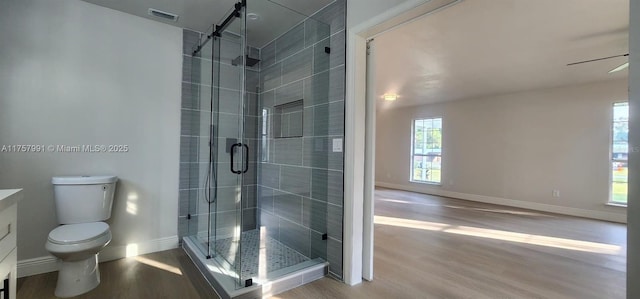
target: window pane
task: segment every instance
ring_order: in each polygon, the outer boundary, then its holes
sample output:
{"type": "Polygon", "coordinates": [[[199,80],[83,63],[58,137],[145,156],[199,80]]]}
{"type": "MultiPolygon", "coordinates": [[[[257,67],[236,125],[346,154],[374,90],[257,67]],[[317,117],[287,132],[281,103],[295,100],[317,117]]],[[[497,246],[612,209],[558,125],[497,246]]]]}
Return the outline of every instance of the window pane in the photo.
{"type": "Polygon", "coordinates": [[[414,154],[424,154],[424,131],[423,120],[416,120],[414,126],[414,154]]]}
{"type": "Polygon", "coordinates": [[[628,173],[628,163],[627,165],[629,147],[628,142],[628,134],[629,130],[628,126],[629,116],[629,108],[628,103],[615,103],[613,109],[612,138],[611,153],[612,151],[611,188],[610,202],[614,203],[627,204],[627,193],[628,185],[627,181],[628,173]]]}
{"type": "Polygon", "coordinates": [[[624,102],[626,103],[618,103],[614,104],[614,116],[613,120],[616,121],[628,121],[629,119],[629,108],[628,103],[624,102]]]}
{"type": "Polygon", "coordinates": [[[611,201],[615,203],[620,203],[627,204],[628,177],[628,163],[624,162],[612,162],[612,174],[611,201]]]}
{"type": "Polygon", "coordinates": [[[439,183],[441,180],[441,158],[438,156],[415,156],[413,162],[413,174],[412,179],[415,181],[430,182],[439,183]]]}
{"type": "Polygon", "coordinates": [[[415,120],[413,126],[413,150],[411,180],[413,181],[437,183],[441,183],[441,165],[442,143],[442,118],[434,118],[428,119],[415,120]]]}

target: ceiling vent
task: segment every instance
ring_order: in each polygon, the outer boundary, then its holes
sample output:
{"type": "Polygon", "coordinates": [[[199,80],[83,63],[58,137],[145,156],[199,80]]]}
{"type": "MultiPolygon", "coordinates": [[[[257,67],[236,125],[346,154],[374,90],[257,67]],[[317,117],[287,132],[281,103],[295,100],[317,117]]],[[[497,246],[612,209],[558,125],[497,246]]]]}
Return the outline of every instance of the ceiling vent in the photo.
{"type": "Polygon", "coordinates": [[[150,16],[154,16],[160,18],[170,21],[176,22],[177,21],[179,17],[178,15],[162,11],[153,8],[149,8],[148,13],[150,16]]]}

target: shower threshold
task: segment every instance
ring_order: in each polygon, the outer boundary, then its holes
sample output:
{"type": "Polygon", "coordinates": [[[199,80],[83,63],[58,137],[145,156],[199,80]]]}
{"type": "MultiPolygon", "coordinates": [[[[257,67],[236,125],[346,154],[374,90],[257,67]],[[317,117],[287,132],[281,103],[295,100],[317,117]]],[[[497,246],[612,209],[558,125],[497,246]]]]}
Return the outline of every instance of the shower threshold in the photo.
{"type": "MultiPolygon", "coordinates": [[[[190,237],[184,237],[182,245],[185,251],[209,283],[221,298],[266,298],[308,283],[326,276],[328,269],[328,263],[321,258],[309,259],[294,250],[272,238],[268,237],[260,238],[258,230],[243,232],[242,239],[243,254],[242,259],[242,278],[252,278],[253,282],[251,286],[239,288],[238,283],[238,277],[235,271],[230,271],[227,263],[217,258],[208,259],[202,255],[198,243],[190,237]]],[[[218,252],[224,252],[232,245],[231,238],[218,240],[215,245],[218,252]]]]}

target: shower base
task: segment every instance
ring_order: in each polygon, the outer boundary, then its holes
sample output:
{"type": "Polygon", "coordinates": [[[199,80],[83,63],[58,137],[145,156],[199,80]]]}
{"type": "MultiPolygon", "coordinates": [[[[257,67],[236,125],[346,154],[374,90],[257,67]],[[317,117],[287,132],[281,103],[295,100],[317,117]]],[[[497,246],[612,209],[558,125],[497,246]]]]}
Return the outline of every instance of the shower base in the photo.
{"type": "MultiPolygon", "coordinates": [[[[219,254],[215,257],[208,259],[202,254],[200,242],[194,237],[184,237],[182,245],[185,251],[221,298],[258,298],[269,297],[324,277],[328,272],[328,264],[322,258],[310,259],[278,241],[268,236],[260,236],[260,230],[251,230],[243,233],[241,242],[242,254],[242,261],[240,271],[243,283],[248,279],[252,279],[252,286],[242,287],[238,285],[239,278],[228,262],[233,255],[223,257],[219,254]]],[[[231,238],[223,238],[215,242],[216,252],[230,253],[237,243],[231,238]]]]}
{"type": "MultiPolygon", "coordinates": [[[[310,260],[299,252],[268,236],[261,236],[260,231],[256,229],[242,233],[241,243],[242,253],[240,254],[242,262],[240,271],[243,278],[256,278],[262,275],[294,266],[310,260]]],[[[235,243],[231,237],[215,241],[213,245],[218,253],[229,253],[233,251],[232,247],[235,243]]],[[[227,261],[232,260],[231,256],[224,257],[227,261]]]]}

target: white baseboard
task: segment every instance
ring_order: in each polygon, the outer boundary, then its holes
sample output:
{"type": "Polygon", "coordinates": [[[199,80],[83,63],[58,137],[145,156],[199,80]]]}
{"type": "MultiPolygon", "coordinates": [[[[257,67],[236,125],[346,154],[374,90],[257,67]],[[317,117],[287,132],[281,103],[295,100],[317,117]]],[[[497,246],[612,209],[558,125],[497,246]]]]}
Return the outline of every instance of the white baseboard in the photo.
{"type": "MultiPolygon", "coordinates": [[[[178,248],[179,244],[178,236],[172,236],[163,238],[125,245],[109,245],[99,253],[99,261],[102,262],[114,260],[127,257],[134,256],[178,248]]],[[[17,273],[18,277],[22,277],[57,271],[58,269],[58,261],[53,255],[18,261],[17,266],[17,273]]]]}
{"type": "Polygon", "coordinates": [[[384,182],[376,182],[376,186],[393,189],[409,191],[413,192],[459,199],[477,202],[493,204],[539,211],[580,217],[607,221],[621,223],[627,223],[627,216],[624,214],[590,210],[568,207],[531,202],[503,198],[479,195],[456,192],[431,188],[419,186],[405,185],[396,184],[384,182]]]}
{"type": "Polygon", "coordinates": [[[28,276],[57,271],[58,270],[57,259],[53,256],[49,255],[49,256],[40,257],[31,259],[23,260],[18,261],[17,266],[17,274],[18,278],[28,276]]]}

